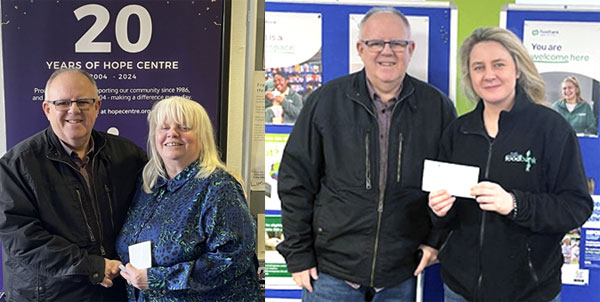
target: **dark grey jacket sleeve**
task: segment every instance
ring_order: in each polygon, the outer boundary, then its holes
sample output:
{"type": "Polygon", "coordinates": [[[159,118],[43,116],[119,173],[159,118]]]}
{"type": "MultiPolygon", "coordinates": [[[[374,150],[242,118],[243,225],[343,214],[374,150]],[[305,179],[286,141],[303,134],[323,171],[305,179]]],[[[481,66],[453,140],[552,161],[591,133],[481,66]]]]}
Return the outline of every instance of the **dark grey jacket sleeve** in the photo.
{"type": "Polygon", "coordinates": [[[88,276],[93,284],[101,282],[104,277],[104,259],[100,256],[88,254],[86,250],[60,236],[56,236],[49,232],[37,217],[38,216],[36,204],[43,202],[61,202],[54,200],[38,200],[32,187],[32,180],[28,173],[24,172],[18,158],[8,163],[3,158],[0,162],[0,240],[4,249],[9,255],[3,255],[13,261],[18,262],[42,275],[49,276],[82,275],[88,276]]]}
{"type": "Polygon", "coordinates": [[[312,120],[315,112],[319,94],[318,90],[310,96],[304,109],[297,120],[286,146],[279,170],[278,193],[281,200],[283,229],[285,239],[277,247],[278,251],[285,257],[289,272],[296,272],[308,269],[317,265],[313,244],[314,240],[312,226],[314,199],[320,188],[320,184],[323,166],[322,143],[320,131],[312,120]]]}

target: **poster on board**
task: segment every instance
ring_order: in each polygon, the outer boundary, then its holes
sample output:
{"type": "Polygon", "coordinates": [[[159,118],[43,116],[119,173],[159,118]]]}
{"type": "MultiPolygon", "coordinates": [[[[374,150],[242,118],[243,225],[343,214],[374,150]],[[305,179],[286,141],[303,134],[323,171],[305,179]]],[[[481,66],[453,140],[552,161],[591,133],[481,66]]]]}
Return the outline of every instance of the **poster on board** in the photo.
{"type": "Polygon", "coordinates": [[[281,210],[281,202],[277,193],[277,185],[279,173],[279,167],[285,146],[290,135],[286,133],[277,134],[279,133],[265,133],[265,189],[265,209],[270,210],[281,210]]]}
{"type": "Polygon", "coordinates": [[[321,32],[321,13],[265,12],[265,124],[294,124],[306,98],[310,93],[322,85],[321,32]]]}
{"type": "Polygon", "coordinates": [[[584,234],[582,242],[581,255],[584,268],[599,270],[600,268],[600,195],[594,195],[592,196],[594,203],[592,215],[588,218],[587,222],[582,226],[584,234]]]}
{"type": "Polygon", "coordinates": [[[598,137],[598,112],[600,96],[595,93],[600,85],[600,54],[597,50],[600,46],[600,40],[587,38],[600,36],[600,23],[588,22],[524,21],[523,42],[546,84],[546,95],[547,105],[561,114],[571,125],[579,136],[598,137]]]}
{"type": "Polygon", "coordinates": [[[600,229],[585,229],[585,241],[583,253],[584,261],[584,266],[587,268],[600,269],[600,229]]]}
{"type": "MultiPolygon", "coordinates": [[[[406,16],[411,26],[411,39],[415,44],[415,50],[408,66],[407,73],[425,82],[428,82],[429,41],[429,17],[425,16],[406,16]]],[[[365,14],[350,14],[349,17],[349,73],[360,71],[364,66],[358,54],[356,44],[359,39],[360,29],[360,23],[365,14]]]]}
{"type": "Polygon", "coordinates": [[[2,1],[2,42],[7,144],[9,148],[49,125],[41,109],[46,81],[54,70],[62,68],[80,68],[89,72],[97,82],[101,106],[95,129],[127,137],[141,147],[146,148],[147,127],[146,116],[154,102],[173,95],[194,99],[205,107],[214,125],[218,125],[220,89],[223,1],[96,1],[92,3],[84,1],[2,1]]]}

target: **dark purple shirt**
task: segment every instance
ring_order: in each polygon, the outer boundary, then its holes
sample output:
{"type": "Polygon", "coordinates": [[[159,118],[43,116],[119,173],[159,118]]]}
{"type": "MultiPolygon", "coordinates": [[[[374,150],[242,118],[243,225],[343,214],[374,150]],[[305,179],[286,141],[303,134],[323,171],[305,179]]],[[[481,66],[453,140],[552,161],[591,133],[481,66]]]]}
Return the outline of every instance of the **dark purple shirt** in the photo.
{"type": "Polygon", "coordinates": [[[367,78],[367,86],[370,98],[374,106],[376,118],[378,122],[379,134],[378,141],[379,139],[379,154],[380,152],[379,169],[379,197],[381,201],[385,192],[387,177],[388,150],[390,129],[392,114],[392,110],[402,90],[402,85],[397,91],[394,98],[390,99],[386,105],[381,98],[375,91],[375,90],[367,78]]]}

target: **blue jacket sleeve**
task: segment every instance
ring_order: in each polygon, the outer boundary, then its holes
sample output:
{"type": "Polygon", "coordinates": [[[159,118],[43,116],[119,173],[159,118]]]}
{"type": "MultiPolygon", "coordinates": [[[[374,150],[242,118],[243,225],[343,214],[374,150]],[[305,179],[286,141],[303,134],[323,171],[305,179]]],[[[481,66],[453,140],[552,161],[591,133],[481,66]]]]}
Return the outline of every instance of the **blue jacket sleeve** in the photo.
{"type": "Polygon", "coordinates": [[[156,267],[148,268],[147,273],[150,290],[191,290],[199,292],[207,291],[226,285],[230,281],[251,270],[254,266],[254,261],[256,242],[256,229],[254,221],[248,209],[241,185],[232,179],[219,179],[212,182],[209,192],[205,197],[204,203],[198,224],[198,230],[205,239],[204,249],[197,260],[179,263],[166,267],[156,267]]]}

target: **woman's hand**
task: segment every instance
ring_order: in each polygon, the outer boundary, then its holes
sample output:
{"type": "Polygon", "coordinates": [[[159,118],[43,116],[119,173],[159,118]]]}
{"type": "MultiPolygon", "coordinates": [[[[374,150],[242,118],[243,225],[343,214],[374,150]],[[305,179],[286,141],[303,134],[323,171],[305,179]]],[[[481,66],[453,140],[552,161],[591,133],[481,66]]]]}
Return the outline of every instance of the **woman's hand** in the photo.
{"type": "Polygon", "coordinates": [[[456,198],[449,194],[445,189],[430,192],[429,196],[429,200],[428,204],[432,211],[439,217],[444,217],[452,207],[454,202],[456,198]]]}
{"type": "Polygon", "coordinates": [[[133,286],[138,289],[144,290],[149,288],[148,284],[147,275],[147,269],[143,269],[139,270],[135,268],[129,263],[128,263],[125,270],[122,270],[120,273],[123,278],[126,279],[128,284],[133,286]]]}
{"type": "Polygon", "coordinates": [[[510,193],[506,192],[500,185],[492,182],[483,181],[471,188],[471,195],[476,197],[476,201],[479,203],[479,207],[483,210],[496,212],[503,215],[508,215],[513,209],[513,198],[510,193]]]}

